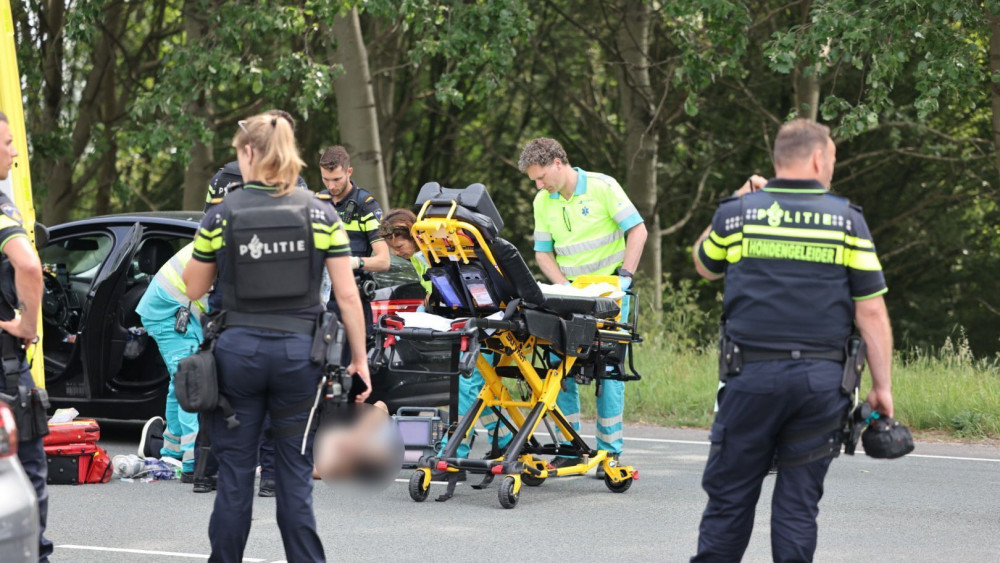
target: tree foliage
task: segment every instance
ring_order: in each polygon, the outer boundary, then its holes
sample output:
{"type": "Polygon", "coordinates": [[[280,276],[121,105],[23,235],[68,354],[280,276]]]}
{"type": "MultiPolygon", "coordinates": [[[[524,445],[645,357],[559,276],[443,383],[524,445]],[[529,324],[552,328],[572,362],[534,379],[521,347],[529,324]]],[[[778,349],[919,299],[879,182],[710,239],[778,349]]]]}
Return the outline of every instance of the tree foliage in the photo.
{"type": "Polygon", "coordinates": [[[975,352],[1000,351],[1000,301],[991,290],[1000,276],[997,142],[999,138],[1000,68],[999,10],[994,2],[927,0],[763,0],[621,1],[557,0],[383,0],[287,3],[208,0],[75,1],[20,4],[16,17],[36,184],[42,192],[43,220],[50,222],[97,212],[180,208],[182,185],[190,187],[212,170],[194,170],[201,162],[216,167],[233,158],[228,145],[238,118],[276,106],[297,117],[297,137],[308,165],[306,180],[316,186],[315,160],[323,146],[341,141],[331,78],[343,71],[327,56],[338,40],[324,31],[340,11],[358,7],[369,59],[372,82],[389,197],[383,207],[409,205],[425,181],[457,186],[485,182],[507,220],[506,235],[530,255],[532,188],[515,166],[522,145],[535,136],[553,136],[565,144],[573,164],[637,183],[635,146],[654,151],[650,195],[640,185],[625,185],[636,197],[652,195],[646,221],[659,220],[662,250],[644,260],[660,261],[669,287],[698,292],[705,308],[717,308],[718,286],[694,280],[689,245],[708,221],[718,201],[754,173],[771,175],[769,148],[778,125],[794,115],[813,115],[833,127],[839,155],[833,189],[863,206],[882,258],[891,292],[887,296],[900,346],[935,346],[963,326],[975,352]],[[627,35],[634,29],[650,30],[642,49],[627,35]],[[636,28],[626,24],[637,5],[646,21],[636,28]]]}

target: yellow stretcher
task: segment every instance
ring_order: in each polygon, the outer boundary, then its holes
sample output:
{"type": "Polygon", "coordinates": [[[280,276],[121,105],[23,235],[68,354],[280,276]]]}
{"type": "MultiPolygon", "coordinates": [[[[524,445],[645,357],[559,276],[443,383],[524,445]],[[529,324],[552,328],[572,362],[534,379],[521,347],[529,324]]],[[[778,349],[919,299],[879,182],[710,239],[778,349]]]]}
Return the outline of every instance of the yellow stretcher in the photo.
{"type": "MultiPolygon", "coordinates": [[[[455,473],[460,470],[486,475],[476,489],[486,488],[496,476],[503,476],[497,495],[503,508],[513,508],[519,500],[522,485],[539,486],[549,477],[584,474],[600,465],[604,467],[606,487],[614,492],[626,492],[639,474],[632,466],[619,466],[607,451],[591,449],[555,404],[564,379],[572,377],[579,382],[640,379],[632,364],[632,344],[642,341],[635,329],[636,309],[630,319],[619,319],[620,302],[612,299],[544,295],[516,248],[498,235],[503,223],[483,185],[476,183],[463,190],[449,189],[434,183],[423,186],[417,201],[421,208],[411,233],[431,266],[426,273],[434,287],[430,302],[434,313],[455,320],[450,331],[406,327],[399,316],[383,315],[376,326],[377,342],[372,362],[385,362],[398,338],[455,342],[454,373],[468,377],[476,367],[486,382],[476,401],[458,423],[443,453],[423,458],[409,481],[409,495],[419,503],[428,497],[432,470],[449,472],[448,490],[438,501],[450,499],[455,489],[455,473]],[[496,440],[489,459],[456,458],[456,450],[484,409],[491,409],[514,436],[504,451],[496,451],[496,440]],[[583,463],[556,469],[540,456],[583,457],[583,463]],[[553,423],[565,441],[540,442],[535,433],[543,423],[554,438],[553,423]]],[[[577,286],[608,280],[617,288],[617,277],[592,277],[575,280],[577,286]]]]}

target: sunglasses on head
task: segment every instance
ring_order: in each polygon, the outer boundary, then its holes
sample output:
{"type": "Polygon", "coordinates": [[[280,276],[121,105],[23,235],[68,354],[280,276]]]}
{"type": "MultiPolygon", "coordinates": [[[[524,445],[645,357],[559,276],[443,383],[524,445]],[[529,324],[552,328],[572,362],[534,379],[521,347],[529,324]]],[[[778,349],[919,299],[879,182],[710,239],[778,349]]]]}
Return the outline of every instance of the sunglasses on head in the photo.
{"type": "Polygon", "coordinates": [[[408,227],[400,225],[392,226],[384,226],[384,224],[379,231],[382,237],[386,239],[391,239],[400,236],[404,236],[410,239],[410,230],[408,227]]]}

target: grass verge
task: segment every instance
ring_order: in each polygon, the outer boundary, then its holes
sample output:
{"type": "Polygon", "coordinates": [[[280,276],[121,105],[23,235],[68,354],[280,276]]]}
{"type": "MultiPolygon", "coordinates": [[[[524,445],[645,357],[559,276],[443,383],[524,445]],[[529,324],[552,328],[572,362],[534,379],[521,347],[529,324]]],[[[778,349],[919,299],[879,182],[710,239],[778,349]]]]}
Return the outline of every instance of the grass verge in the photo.
{"type": "MultiPolygon", "coordinates": [[[[997,360],[974,359],[965,343],[953,344],[949,341],[937,351],[897,354],[893,363],[893,393],[896,418],[916,431],[939,432],[958,439],[1000,439],[1000,367],[997,360]]],[[[625,417],[628,422],[683,427],[709,427],[714,417],[713,409],[717,383],[717,360],[714,348],[677,349],[665,344],[664,339],[654,337],[636,348],[636,368],[643,377],[642,381],[627,384],[625,417]]],[[[595,416],[592,385],[581,389],[583,415],[590,418],[595,416]]],[[[870,375],[866,370],[865,383],[870,385],[870,375]]]]}

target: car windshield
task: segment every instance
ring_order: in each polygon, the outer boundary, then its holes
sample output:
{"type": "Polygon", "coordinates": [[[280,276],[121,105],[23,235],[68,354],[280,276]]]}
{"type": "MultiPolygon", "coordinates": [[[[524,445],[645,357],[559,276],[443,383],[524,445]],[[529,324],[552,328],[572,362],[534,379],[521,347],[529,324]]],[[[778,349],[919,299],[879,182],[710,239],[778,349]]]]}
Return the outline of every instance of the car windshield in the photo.
{"type": "MultiPolygon", "coordinates": [[[[113,243],[109,236],[101,234],[92,234],[67,239],[52,243],[45,247],[39,254],[44,267],[58,276],[66,276],[71,280],[89,286],[97,274],[101,265],[109,255],[113,243]]],[[[59,280],[64,283],[68,280],[59,280]]]]}
{"type": "Polygon", "coordinates": [[[416,273],[410,261],[391,254],[390,267],[388,271],[382,272],[374,272],[373,277],[375,280],[377,288],[383,288],[401,285],[418,281],[416,273]]]}

